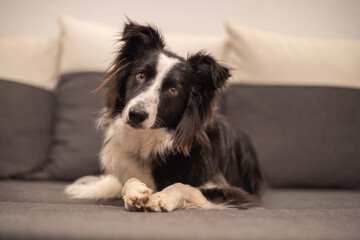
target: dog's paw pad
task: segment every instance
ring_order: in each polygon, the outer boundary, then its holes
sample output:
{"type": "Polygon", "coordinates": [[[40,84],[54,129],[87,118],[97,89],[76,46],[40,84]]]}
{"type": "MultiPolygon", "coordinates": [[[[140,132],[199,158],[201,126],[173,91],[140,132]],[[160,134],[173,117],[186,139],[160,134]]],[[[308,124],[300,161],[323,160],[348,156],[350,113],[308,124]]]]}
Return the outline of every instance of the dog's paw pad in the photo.
{"type": "Polygon", "coordinates": [[[125,207],[127,210],[134,211],[141,211],[144,209],[144,205],[149,201],[149,197],[148,196],[136,197],[129,197],[125,196],[123,197],[124,199],[125,207]]]}
{"type": "MultiPolygon", "coordinates": [[[[139,200],[142,204],[146,204],[149,200],[149,197],[145,196],[140,199],[139,200]]],[[[149,194],[148,192],[147,194],[149,194]]]]}
{"type": "Polygon", "coordinates": [[[144,207],[145,211],[150,212],[168,212],[172,211],[172,208],[165,202],[167,201],[163,201],[159,195],[155,194],[153,195],[151,195],[148,202],[147,203],[144,207]]]}

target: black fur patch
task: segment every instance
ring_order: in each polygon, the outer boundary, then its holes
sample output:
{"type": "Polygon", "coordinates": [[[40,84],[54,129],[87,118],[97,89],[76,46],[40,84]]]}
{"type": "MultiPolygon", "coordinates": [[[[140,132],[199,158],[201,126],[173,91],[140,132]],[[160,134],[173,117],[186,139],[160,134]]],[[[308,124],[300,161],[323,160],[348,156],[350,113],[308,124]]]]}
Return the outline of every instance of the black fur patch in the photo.
{"type": "Polygon", "coordinates": [[[179,182],[193,186],[199,187],[211,181],[217,184],[217,174],[219,173],[225,178],[226,182],[232,186],[240,187],[252,194],[256,194],[259,192],[262,179],[260,170],[254,149],[248,137],[243,133],[237,133],[231,128],[223,117],[214,115],[213,124],[207,127],[205,132],[208,137],[211,144],[210,149],[196,142],[194,143],[188,156],[181,152],[170,153],[164,158],[158,155],[153,165],[153,174],[156,184],[160,190],[174,183],[179,182]]]}
{"type": "Polygon", "coordinates": [[[242,189],[241,188],[233,187],[224,187],[220,188],[216,188],[204,189],[205,188],[200,189],[200,190],[205,197],[210,201],[214,203],[220,204],[224,204],[231,207],[242,209],[246,209],[259,206],[259,202],[258,198],[252,195],[251,195],[242,189]]]}

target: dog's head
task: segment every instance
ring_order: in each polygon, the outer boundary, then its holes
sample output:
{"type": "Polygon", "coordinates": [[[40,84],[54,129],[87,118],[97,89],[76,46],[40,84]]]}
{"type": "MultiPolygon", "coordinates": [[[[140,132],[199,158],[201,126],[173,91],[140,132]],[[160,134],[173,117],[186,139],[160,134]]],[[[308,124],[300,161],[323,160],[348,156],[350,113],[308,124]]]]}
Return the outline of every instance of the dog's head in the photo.
{"type": "Polygon", "coordinates": [[[150,26],[139,25],[131,21],[125,25],[121,40],[123,43],[112,66],[109,71],[106,80],[97,90],[105,89],[107,115],[111,118],[121,118],[123,122],[136,129],[166,128],[174,132],[174,148],[188,154],[192,144],[196,141],[208,141],[204,133],[205,126],[211,121],[215,95],[224,85],[230,75],[228,69],[218,63],[209,55],[204,52],[194,54],[185,59],[164,49],[165,45],[163,38],[156,29],[150,26]]]}

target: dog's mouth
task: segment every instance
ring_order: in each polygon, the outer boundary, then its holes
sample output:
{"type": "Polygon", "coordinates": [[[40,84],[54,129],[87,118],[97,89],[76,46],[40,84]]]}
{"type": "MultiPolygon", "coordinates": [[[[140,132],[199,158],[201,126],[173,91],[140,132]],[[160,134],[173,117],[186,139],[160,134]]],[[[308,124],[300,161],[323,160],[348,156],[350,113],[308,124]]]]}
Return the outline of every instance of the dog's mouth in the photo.
{"type": "MultiPolygon", "coordinates": [[[[144,127],[140,122],[139,124],[129,121],[127,121],[126,124],[132,128],[137,129],[146,129],[148,128],[144,127]]],[[[156,129],[167,127],[166,126],[166,125],[162,123],[160,124],[161,123],[157,123],[155,124],[148,129],[156,129]]]]}
{"type": "Polygon", "coordinates": [[[144,129],[144,128],[141,123],[135,123],[131,121],[127,121],[126,124],[135,129],[144,129]]]}

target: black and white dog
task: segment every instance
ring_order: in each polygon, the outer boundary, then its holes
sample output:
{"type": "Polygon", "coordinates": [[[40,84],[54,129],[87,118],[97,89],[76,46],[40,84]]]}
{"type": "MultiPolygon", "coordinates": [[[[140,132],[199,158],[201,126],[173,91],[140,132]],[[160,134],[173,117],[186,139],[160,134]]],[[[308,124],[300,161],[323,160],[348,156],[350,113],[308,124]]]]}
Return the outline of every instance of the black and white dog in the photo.
{"type": "Polygon", "coordinates": [[[123,44],[104,82],[97,90],[105,90],[106,111],[100,120],[106,127],[105,139],[100,155],[102,167],[105,173],[99,177],[84,177],[67,187],[66,192],[74,198],[82,198],[105,199],[123,196],[126,210],[139,211],[170,211],[181,208],[194,208],[211,209],[231,206],[244,209],[257,205],[257,198],[253,195],[258,193],[261,181],[261,176],[254,149],[247,136],[242,133],[237,133],[226,123],[225,119],[215,113],[214,108],[215,98],[223,87],[230,76],[228,69],[218,63],[208,53],[200,52],[190,56],[186,59],[166,50],[163,38],[156,29],[148,25],[144,26],[130,21],[125,26],[122,37],[123,44]]]}

